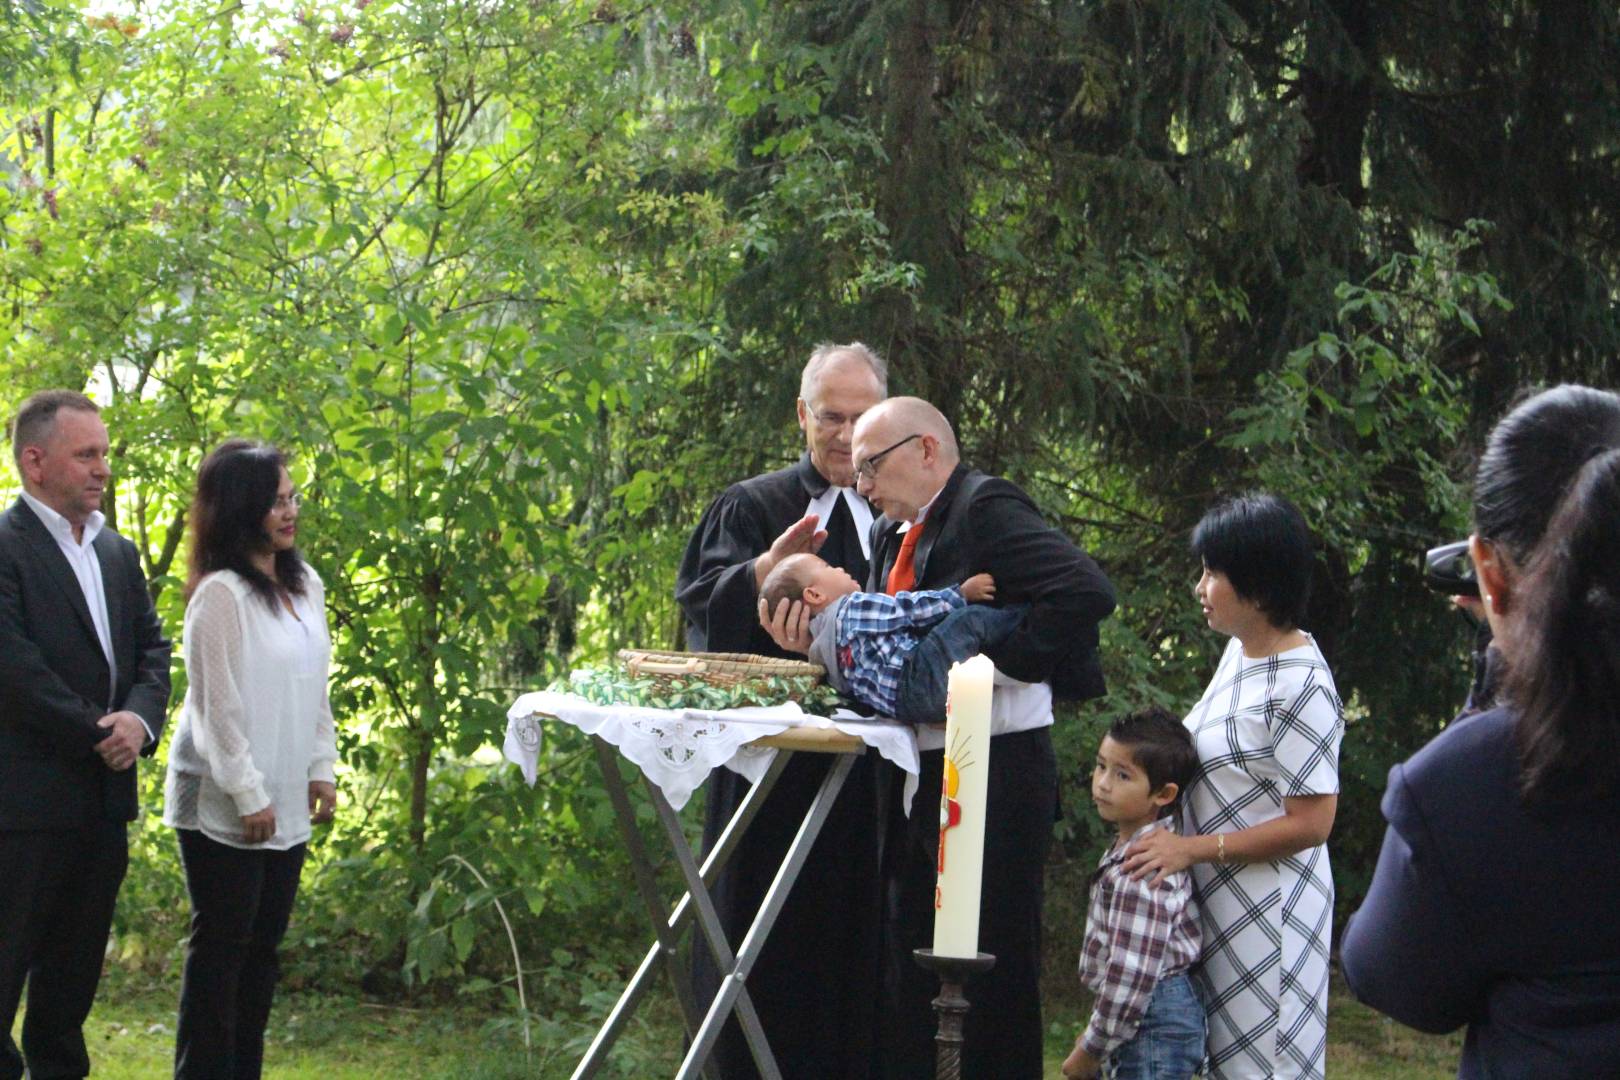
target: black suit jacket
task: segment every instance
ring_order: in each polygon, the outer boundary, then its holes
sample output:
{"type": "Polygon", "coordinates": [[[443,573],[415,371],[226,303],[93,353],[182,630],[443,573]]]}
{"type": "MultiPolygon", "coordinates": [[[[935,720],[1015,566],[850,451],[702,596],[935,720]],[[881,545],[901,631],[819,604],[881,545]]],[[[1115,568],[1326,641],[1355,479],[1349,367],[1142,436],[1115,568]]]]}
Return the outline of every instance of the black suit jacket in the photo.
{"type": "MultiPolygon", "coordinates": [[[[1106,691],[1098,655],[1098,623],[1115,609],[1115,590],[1094,560],[1046,522],[1030,498],[1013,483],[958,465],[930,509],[914,555],[917,589],[936,589],[958,584],[974,573],[989,572],[996,580],[996,606],[1027,604],[1030,609],[1019,629],[989,655],[1003,673],[1026,682],[1050,682],[1056,697],[1076,701],[1100,696],[1106,691]]],[[[884,517],[874,523],[872,569],[868,589],[882,591],[900,545],[899,523],[884,517]]]]}
{"type": "Polygon", "coordinates": [[[110,733],[96,723],[110,711],[130,710],[141,716],[155,737],[142,753],[150,756],[162,731],[169,692],[170,645],[164,636],[133,544],[105,527],[93,542],[103,579],[115,665],[110,671],[80,586],[69,563],[39,517],[21,498],[0,517],[0,830],[73,828],[98,820],[131,821],[137,812],[136,768],[115,772],[103,763],[94,746],[110,733]]]}

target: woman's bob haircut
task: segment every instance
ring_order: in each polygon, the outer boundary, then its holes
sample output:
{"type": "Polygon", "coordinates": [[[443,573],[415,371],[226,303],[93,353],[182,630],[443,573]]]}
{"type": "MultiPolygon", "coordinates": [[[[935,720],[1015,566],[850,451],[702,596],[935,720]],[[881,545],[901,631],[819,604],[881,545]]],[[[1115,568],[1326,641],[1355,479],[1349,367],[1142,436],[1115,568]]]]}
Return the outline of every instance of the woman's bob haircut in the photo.
{"type": "Polygon", "coordinates": [[[1191,548],[1207,569],[1224,575],[1240,597],[1256,606],[1277,629],[1292,629],[1302,625],[1311,585],[1313,563],[1312,538],[1301,514],[1289,500],[1267,493],[1250,493],[1226,499],[1207,512],[1192,533],[1191,548]]]}

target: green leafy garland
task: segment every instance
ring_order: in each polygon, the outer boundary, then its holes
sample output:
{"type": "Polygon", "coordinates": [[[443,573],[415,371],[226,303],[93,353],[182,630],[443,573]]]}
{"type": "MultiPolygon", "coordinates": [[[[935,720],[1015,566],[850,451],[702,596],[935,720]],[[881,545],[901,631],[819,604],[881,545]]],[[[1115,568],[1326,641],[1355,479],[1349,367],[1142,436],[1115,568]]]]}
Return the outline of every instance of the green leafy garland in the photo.
{"type": "Polygon", "coordinates": [[[574,671],[566,682],[558,679],[550,689],[575,694],[597,704],[609,705],[620,704],[654,708],[720,710],[756,706],[769,706],[795,702],[807,713],[829,716],[840,701],[837,691],[814,676],[758,676],[728,687],[712,684],[699,677],[676,677],[665,679],[632,676],[620,668],[582,668],[574,671]]]}

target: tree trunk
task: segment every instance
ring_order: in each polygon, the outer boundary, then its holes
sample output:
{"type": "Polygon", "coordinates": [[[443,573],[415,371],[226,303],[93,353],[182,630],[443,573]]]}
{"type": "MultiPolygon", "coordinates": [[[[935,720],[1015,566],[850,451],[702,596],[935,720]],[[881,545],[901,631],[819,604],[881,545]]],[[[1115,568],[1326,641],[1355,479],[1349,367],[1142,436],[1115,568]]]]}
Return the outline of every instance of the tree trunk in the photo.
{"type": "Polygon", "coordinates": [[[911,376],[912,390],[933,400],[948,413],[961,393],[961,377],[952,370],[959,361],[958,349],[941,330],[941,324],[960,313],[961,183],[946,149],[939,102],[949,95],[938,51],[949,33],[947,5],[940,0],[906,0],[899,7],[889,42],[883,141],[889,163],[878,192],[879,213],[888,229],[894,257],[920,266],[924,281],[918,297],[892,292],[879,301],[876,317],[880,342],[911,376]]]}
{"type": "Polygon", "coordinates": [[[412,845],[419,854],[425,848],[425,824],[429,770],[433,752],[433,744],[431,736],[425,732],[418,732],[416,739],[416,748],[411,758],[411,791],[408,835],[412,845]]]}
{"type": "Polygon", "coordinates": [[[1300,76],[1305,118],[1311,131],[1301,153],[1297,174],[1302,183],[1332,189],[1358,210],[1367,196],[1363,177],[1364,141],[1373,101],[1372,73],[1378,64],[1377,6],[1354,0],[1331,0],[1313,9],[1305,27],[1307,38],[1306,65],[1300,76]]]}
{"type": "Polygon", "coordinates": [[[423,605],[423,628],[416,645],[418,689],[415,725],[411,737],[411,783],[408,836],[417,853],[421,853],[425,846],[429,772],[434,753],[441,712],[436,676],[437,670],[436,653],[440,638],[438,612],[442,580],[436,569],[424,575],[421,585],[423,605]]]}

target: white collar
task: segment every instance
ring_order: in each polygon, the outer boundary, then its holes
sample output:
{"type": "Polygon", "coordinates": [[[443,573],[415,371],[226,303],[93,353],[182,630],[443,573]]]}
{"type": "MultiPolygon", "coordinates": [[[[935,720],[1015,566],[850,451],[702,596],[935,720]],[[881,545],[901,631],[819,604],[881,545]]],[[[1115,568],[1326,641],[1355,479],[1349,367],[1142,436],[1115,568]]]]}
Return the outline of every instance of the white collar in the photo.
{"type": "Polygon", "coordinates": [[[944,489],[944,484],[918,511],[914,520],[902,522],[899,528],[900,534],[908,531],[913,527],[920,527],[925,521],[933,506],[938,500],[944,489]]]}
{"type": "Polygon", "coordinates": [[[76,547],[89,547],[104,526],[106,516],[99,510],[93,511],[82,526],[82,540],[74,540],[71,521],[30,493],[23,491],[22,497],[56,539],[76,547]]]}
{"type": "Polygon", "coordinates": [[[836,501],[841,494],[850,511],[864,557],[869,561],[871,557],[869,532],[874,518],[869,504],[851,487],[842,487],[830,484],[825,490],[809,502],[805,513],[818,516],[818,528],[825,528],[830,521],[836,501]]]}

